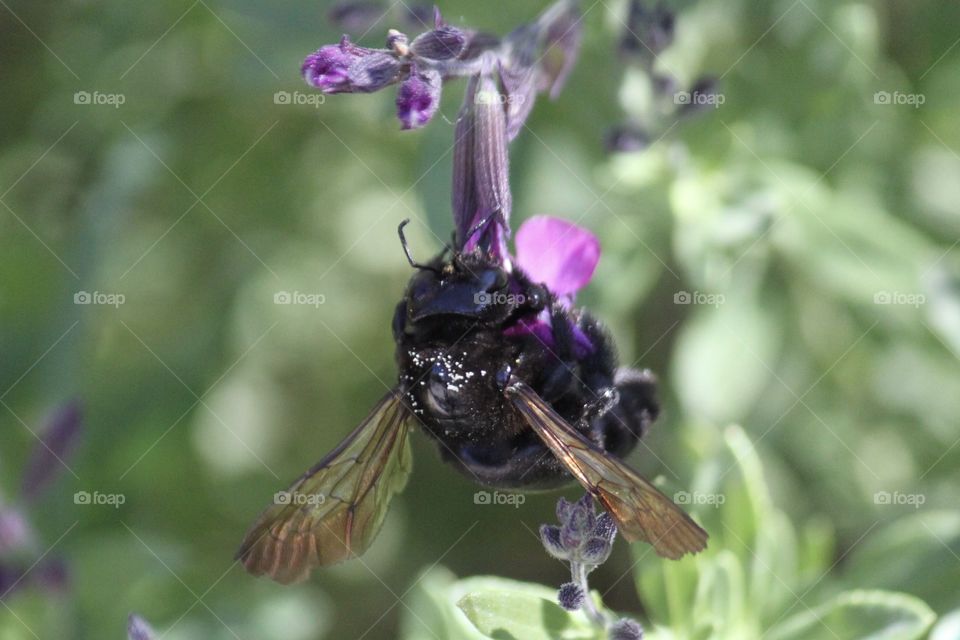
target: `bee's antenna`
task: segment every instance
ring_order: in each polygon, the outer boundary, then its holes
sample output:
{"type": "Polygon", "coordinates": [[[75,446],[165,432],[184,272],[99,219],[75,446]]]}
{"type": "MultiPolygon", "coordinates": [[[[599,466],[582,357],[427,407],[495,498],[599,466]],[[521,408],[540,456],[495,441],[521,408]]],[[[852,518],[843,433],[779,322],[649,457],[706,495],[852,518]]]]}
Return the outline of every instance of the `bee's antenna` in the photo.
{"type": "Polygon", "coordinates": [[[406,257],[410,266],[416,269],[433,271],[435,273],[439,275],[442,273],[434,267],[416,262],[412,256],[404,232],[404,228],[410,221],[410,219],[404,219],[398,227],[398,234],[406,257]]]}

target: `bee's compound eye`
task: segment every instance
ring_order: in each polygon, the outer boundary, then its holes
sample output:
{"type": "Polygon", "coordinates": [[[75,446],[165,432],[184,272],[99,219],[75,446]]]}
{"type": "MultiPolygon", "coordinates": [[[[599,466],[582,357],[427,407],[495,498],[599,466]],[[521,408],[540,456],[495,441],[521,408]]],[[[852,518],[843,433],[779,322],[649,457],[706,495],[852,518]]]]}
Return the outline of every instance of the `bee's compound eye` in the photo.
{"type": "Polygon", "coordinates": [[[546,305],[549,298],[549,294],[543,286],[539,285],[531,285],[527,292],[525,301],[527,306],[533,309],[538,310],[543,309],[546,305]]]}

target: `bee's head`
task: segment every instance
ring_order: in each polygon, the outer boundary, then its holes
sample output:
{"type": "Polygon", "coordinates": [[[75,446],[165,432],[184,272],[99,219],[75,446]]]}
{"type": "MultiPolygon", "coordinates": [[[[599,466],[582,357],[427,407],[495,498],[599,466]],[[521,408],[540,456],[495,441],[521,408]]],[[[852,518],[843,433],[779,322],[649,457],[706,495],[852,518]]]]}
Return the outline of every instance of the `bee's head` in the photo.
{"type": "Polygon", "coordinates": [[[418,271],[411,279],[407,289],[407,317],[413,322],[441,316],[456,316],[475,319],[482,322],[503,323],[518,310],[542,309],[548,303],[549,295],[545,288],[522,281],[515,277],[499,263],[481,252],[448,254],[447,249],[428,264],[417,263],[410,256],[403,233],[404,222],[398,231],[409,262],[418,271]]]}

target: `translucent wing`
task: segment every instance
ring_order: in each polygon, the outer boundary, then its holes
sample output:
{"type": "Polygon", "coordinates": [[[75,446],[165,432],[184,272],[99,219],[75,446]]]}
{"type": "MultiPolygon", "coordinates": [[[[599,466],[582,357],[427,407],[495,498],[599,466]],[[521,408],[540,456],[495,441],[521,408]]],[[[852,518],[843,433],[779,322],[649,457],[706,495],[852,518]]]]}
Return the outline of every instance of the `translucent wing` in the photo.
{"type": "Polygon", "coordinates": [[[252,575],[266,575],[284,584],[304,580],[312,568],[334,564],[363,553],[369,546],[381,527],[392,496],[405,486],[412,464],[411,452],[408,440],[408,414],[399,391],[393,390],[382,399],[364,421],[334,450],[293,484],[287,491],[276,494],[274,503],[262,512],[247,534],[236,556],[252,575]]]}
{"type": "Polygon", "coordinates": [[[526,420],[553,453],[588,492],[592,494],[617,521],[620,531],[628,541],[644,540],[661,556],[677,560],[687,553],[697,553],[706,547],[707,533],[667,497],[632,469],[591,442],[572,427],[559,415],[531,388],[522,382],[514,381],[506,390],[507,395],[526,420]]]}

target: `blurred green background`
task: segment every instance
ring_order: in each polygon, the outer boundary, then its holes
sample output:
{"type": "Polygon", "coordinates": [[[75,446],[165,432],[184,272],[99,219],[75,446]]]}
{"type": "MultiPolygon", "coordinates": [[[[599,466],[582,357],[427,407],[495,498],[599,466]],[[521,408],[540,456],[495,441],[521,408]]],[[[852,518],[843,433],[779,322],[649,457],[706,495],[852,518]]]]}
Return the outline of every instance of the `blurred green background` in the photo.
{"type": "MultiPolygon", "coordinates": [[[[443,465],[430,442],[414,436],[415,471],[375,546],[362,560],[319,572],[304,586],[282,587],[247,576],[231,559],[247,526],[272,495],[341,440],[395,379],[389,320],[410,272],[396,239],[396,224],[408,216],[414,255],[428,256],[449,236],[450,144],[461,87],[448,84],[440,119],[418,133],[400,133],[390,94],[318,98],[298,77],[303,55],[340,35],[325,19],[328,4],[284,1],[34,2],[3,0],[0,10],[0,203],[0,502],[16,505],[20,471],[52,406],[79,397],[86,413],[82,442],[52,491],[28,510],[37,541],[27,565],[50,548],[69,563],[68,590],[23,589],[1,601],[1,638],[120,638],[129,612],[139,611],[169,638],[394,638],[419,624],[408,593],[422,570],[441,564],[460,576],[492,574],[554,586],[565,580],[565,568],[542,553],[535,528],[551,520],[555,495],[530,496],[521,507],[474,505],[475,486],[443,465]],[[75,491],[124,494],[122,507],[74,504],[75,491]],[[274,304],[283,291],[322,294],[320,306],[274,304]],[[77,293],[123,294],[123,305],[75,304],[77,293]]],[[[583,55],[560,101],[541,101],[512,150],[516,220],[543,212],[577,221],[599,235],[605,251],[595,278],[578,300],[608,322],[626,362],[651,368],[661,377],[666,413],[632,462],[674,494],[705,474],[719,478],[736,463],[721,456],[726,425],[740,424],[764,464],[763,483],[783,520],[823,541],[821,569],[800,580],[787,602],[803,612],[809,584],[888,589],[918,596],[941,616],[960,606],[960,431],[960,118],[960,4],[939,2],[808,0],[678,2],[677,39],[657,63],[686,87],[703,74],[717,75],[723,104],[678,122],[652,98],[646,73],[616,56],[625,3],[587,0],[583,55]],[[646,125],[656,142],[642,152],[610,156],[602,146],[604,132],[627,116],[646,125]]],[[[635,582],[628,545],[622,543],[591,583],[614,609],[657,617],[655,580],[666,562],[645,559],[635,582]]],[[[504,33],[543,10],[546,2],[445,0],[440,6],[449,21],[504,33]]],[[[726,533],[748,516],[730,508],[710,529],[714,554],[736,544],[726,533]]],[[[360,42],[378,47],[401,3],[360,42]]],[[[745,608],[764,610],[763,590],[752,593],[745,608]]],[[[709,524],[711,505],[692,506],[709,524]]],[[[786,530],[770,544],[792,545],[786,530]]]]}

